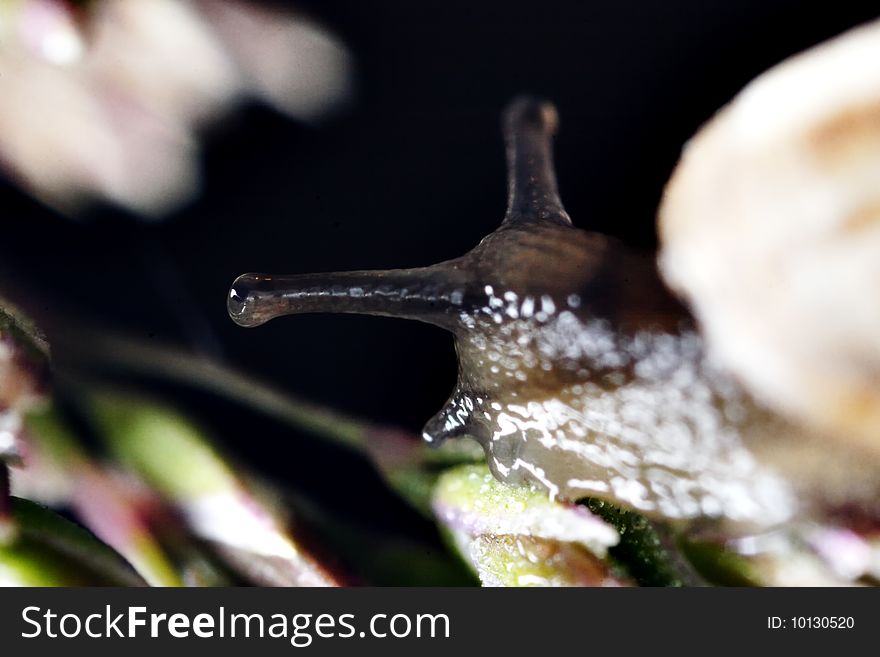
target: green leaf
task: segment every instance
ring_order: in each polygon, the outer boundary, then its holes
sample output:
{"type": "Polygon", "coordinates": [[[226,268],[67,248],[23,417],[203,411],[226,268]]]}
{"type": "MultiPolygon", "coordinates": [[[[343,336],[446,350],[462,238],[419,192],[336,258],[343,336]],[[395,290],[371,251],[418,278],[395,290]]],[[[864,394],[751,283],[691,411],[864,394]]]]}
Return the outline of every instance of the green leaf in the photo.
{"type": "Polygon", "coordinates": [[[15,533],[0,544],[0,583],[16,586],[140,586],[146,584],[122,557],[88,531],[40,505],[20,498],[12,498],[12,514],[15,524],[15,533]]]}
{"type": "Polygon", "coordinates": [[[450,469],[439,476],[433,498],[434,512],[463,558],[470,563],[485,586],[578,586],[619,585],[623,583],[604,560],[609,548],[617,544],[619,537],[615,530],[582,506],[551,500],[545,491],[529,486],[514,486],[497,481],[485,465],[466,465],[450,469]]]}
{"type": "Polygon", "coordinates": [[[687,566],[679,561],[677,554],[665,544],[660,533],[649,520],[640,514],[624,509],[605,501],[591,498],[584,501],[583,505],[616,528],[620,536],[620,542],[610,550],[611,556],[642,586],[679,586],[695,584],[687,566]]]}
{"type": "Polygon", "coordinates": [[[90,408],[102,436],[115,457],[142,478],[162,496],[176,507],[190,531],[207,544],[234,570],[257,584],[291,586],[334,586],[337,580],[305,551],[290,531],[281,512],[244,480],[195,423],[169,407],[142,399],[116,394],[104,393],[93,396],[90,408]]]}
{"type": "Polygon", "coordinates": [[[579,545],[525,536],[487,534],[472,536],[458,534],[455,539],[460,545],[459,549],[470,558],[483,586],[523,587],[528,586],[616,586],[623,585],[622,581],[614,576],[606,563],[579,545]]]}
{"type": "Polygon", "coordinates": [[[30,458],[22,477],[25,487],[37,492],[40,486],[33,478],[64,480],[63,487],[67,489],[65,502],[73,507],[79,519],[102,539],[126,557],[143,577],[153,586],[180,586],[183,582],[160,542],[150,529],[146,515],[139,507],[146,506],[133,488],[106,468],[100,467],[92,461],[62,417],[51,404],[45,406],[26,415],[30,458]]]}
{"type": "Polygon", "coordinates": [[[680,543],[684,555],[694,567],[705,579],[713,584],[723,586],[761,586],[760,578],[754,567],[747,558],[730,551],[720,544],[682,539],[680,543]]]}

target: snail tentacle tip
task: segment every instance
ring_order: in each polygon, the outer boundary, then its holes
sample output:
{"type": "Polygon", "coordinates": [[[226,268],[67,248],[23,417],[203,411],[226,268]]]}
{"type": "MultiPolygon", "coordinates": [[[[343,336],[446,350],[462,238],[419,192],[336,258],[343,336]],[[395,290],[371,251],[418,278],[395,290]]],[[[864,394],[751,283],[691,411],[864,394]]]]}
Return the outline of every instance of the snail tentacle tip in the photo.
{"type": "Polygon", "coordinates": [[[227,297],[227,311],[232,320],[241,327],[253,327],[263,323],[256,318],[255,311],[255,306],[258,302],[254,294],[255,288],[260,279],[259,274],[247,273],[237,277],[229,289],[227,297]]]}
{"type": "Polygon", "coordinates": [[[524,95],[517,97],[508,104],[503,117],[503,124],[506,131],[515,131],[528,126],[534,126],[549,134],[555,134],[559,124],[558,113],[555,106],[552,102],[538,97],[524,95]]]}

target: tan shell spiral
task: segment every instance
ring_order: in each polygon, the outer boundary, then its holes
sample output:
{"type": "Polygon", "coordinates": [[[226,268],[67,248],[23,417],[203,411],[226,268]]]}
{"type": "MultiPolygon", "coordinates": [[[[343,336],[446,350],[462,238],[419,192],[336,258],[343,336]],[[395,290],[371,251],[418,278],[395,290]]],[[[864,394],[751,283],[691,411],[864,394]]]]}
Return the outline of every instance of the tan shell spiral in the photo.
{"type": "Polygon", "coordinates": [[[660,209],[661,267],[666,280],[692,304],[712,355],[735,374],[756,396],[794,419],[862,450],[880,453],[880,20],[854,30],[780,64],[751,83],[692,138],[668,186],[660,209]]]}

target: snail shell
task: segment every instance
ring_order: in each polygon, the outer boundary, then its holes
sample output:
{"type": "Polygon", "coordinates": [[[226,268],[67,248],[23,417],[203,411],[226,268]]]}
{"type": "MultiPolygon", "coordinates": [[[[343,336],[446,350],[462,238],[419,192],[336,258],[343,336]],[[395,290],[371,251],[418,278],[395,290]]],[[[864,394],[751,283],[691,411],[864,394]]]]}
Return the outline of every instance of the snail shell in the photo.
{"type": "Polygon", "coordinates": [[[880,451],[880,65],[880,24],[879,20],[790,59],[755,80],[709,122],[688,145],[667,190],[659,214],[663,271],[668,281],[687,298],[699,318],[711,352],[761,399],[805,426],[821,428],[842,449],[862,449],[872,464],[880,451]]]}
{"type": "Polygon", "coordinates": [[[809,498],[810,482],[800,480],[764,454],[772,447],[800,439],[788,422],[758,406],[729,376],[706,358],[702,340],[689,314],[662,282],[653,256],[633,252],[614,239],[574,227],[559,198],[552,165],[551,140],[557,125],[556,111],[549,103],[523,97],[508,107],[503,120],[508,162],[509,207],[501,226],[462,257],[420,269],[283,276],[246,274],[235,280],[228,297],[229,315],[242,326],[255,326],[280,315],[313,312],[365,313],[417,319],[445,328],[454,334],[459,364],[458,382],[446,405],[425,425],[424,438],[435,444],[452,437],[469,436],[482,443],[494,475],[505,481],[531,481],[564,498],[600,497],[653,516],[684,523],[713,519],[732,531],[771,526],[812,511],[820,505],[809,498]]]}

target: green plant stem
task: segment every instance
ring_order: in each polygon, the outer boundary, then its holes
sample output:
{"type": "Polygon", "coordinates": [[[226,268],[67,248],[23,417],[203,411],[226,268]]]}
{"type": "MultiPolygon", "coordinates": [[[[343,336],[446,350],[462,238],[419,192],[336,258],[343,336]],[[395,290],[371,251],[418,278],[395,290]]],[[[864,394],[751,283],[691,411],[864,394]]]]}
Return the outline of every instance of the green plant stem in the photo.
{"type": "Polygon", "coordinates": [[[79,371],[96,367],[104,371],[131,372],[187,384],[237,400],[285,423],[311,432],[357,452],[366,454],[370,433],[383,430],[370,423],[295,397],[241,371],[172,346],[147,343],[101,331],[81,331],[74,329],[62,337],[53,339],[58,363],[79,371]]]}
{"type": "Polygon", "coordinates": [[[439,449],[428,446],[410,433],[391,427],[379,425],[309,402],[278,389],[252,376],[223,364],[172,346],[148,343],[97,329],[86,331],[73,327],[52,338],[56,349],[59,377],[63,382],[65,371],[73,382],[72,389],[82,389],[82,373],[99,377],[109,374],[131,373],[186,384],[236,401],[285,423],[360,454],[376,468],[391,486],[423,512],[427,509],[430,487],[437,472],[445,466],[482,460],[482,449],[469,441],[449,441],[439,449]]]}

